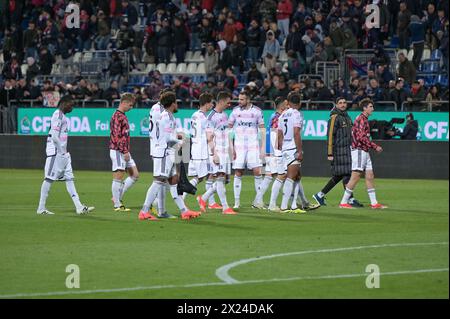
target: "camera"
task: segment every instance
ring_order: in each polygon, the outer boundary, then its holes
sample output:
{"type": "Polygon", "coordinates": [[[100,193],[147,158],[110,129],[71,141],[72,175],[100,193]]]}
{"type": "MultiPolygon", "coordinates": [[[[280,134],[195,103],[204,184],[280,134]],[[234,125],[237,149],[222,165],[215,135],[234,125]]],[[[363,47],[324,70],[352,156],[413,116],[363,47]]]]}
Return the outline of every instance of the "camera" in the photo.
{"type": "Polygon", "coordinates": [[[396,124],[403,124],[406,120],[402,118],[393,118],[389,121],[383,120],[379,121],[377,120],[373,120],[369,121],[370,131],[370,132],[372,139],[377,140],[385,140],[392,139],[393,136],[397,135],[400,131],[393,125],[396,124]],[[395,134],[390,134],[387,132],[392,132],[395,134]]]}

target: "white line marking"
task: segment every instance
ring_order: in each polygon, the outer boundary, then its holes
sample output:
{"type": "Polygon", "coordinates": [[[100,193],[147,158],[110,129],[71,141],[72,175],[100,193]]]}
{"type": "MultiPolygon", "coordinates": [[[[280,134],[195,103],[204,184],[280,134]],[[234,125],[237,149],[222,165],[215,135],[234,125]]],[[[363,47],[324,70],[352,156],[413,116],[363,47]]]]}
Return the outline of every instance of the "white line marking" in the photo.
{"type": "MultiPolygon", "coordinates": [[[[291,278],[277,278],[257,280],[237,281],[230,277],[234,282],[224,282],[196,283],[180,285],[162,285],[122,288],[87,290],[73,290],[49,292],[29,293],[23,293],[4,295],[0,295],[0,298],[22,298],[54,296],[77,295],[105,293],[110,293],[136,291],[180,288],[189,288],[213,286],[226,286],[236,284],[252,284],[274,282],[279,282],[303,280],[311,280],[334,279],[361,277],[367,276],[367,273],[357,274],[325,275],[319,276],[289,277],[291,278]]],[[[417,243],[395,244],[391,244],[351,247],[346,248],[326,249],[312,251],[296,252],[266,256],[258,258],[244,259],[249,262],[259,260],[291,255],[318,252],[328,252],[372,248],[429,245],[445,245],[449,242],[442,242],[440,243],[417,243]]],[[[436,269],[426,269],[399,271],[382,273],[379,275],[402,275],[419,273],[448,272],[450,268],[438,268],[436,269]]],[[[218,269],[224,268],[225,266],[218,269]]]]}
{"type": "MultiPolygon", "coordinates": [[[[288,281],[309,280],[336,279],[346,278],[366,277],[367,273],[362,274],[346,274],[336,275],[314,276],[295,277],[287,278],[278,278],[258,280],[241,281],[236,283],[215,282],[207,283],[199,283],[180,285],[169,285],[149,286],[124,288],[89,290],[73,291],[62,291],[42,293],[29,293],[5,295],[0,295],[0,298],[18,298],[39,297],[52,296],[75,295],[123,292],[133,291],[152,290],[178,288],[190,288],[212,286],[225,286],[236,285],[253,284],[273,282],[283,282],[288,281]]],[[[421,273],[448,272],[450,268],[441,268],[437,269],[425,269],[380,273],[380,275],[401,275],[421,273]]]]}
{"type": "Polygon", "coordinates": [[[220,267],[216,271],[216,276],[221,280],[226,283],[230,284],[234,284],[239,283],[239,281],[230,276],[229,272],[231,269],[241,265],[257,261],[281,257],[296,255],[300,255],[316,253],[324,253],[346,251],[366,249],[376,248],[393,247],[417,246],[436,245],[448,245],[448,242],[440,242],[436,243],[405,243],[385,244],[364,246],[350,247],[338,248],[326,249],[303,251],[284,253],[257,257],[239,260],[220,267]]]}

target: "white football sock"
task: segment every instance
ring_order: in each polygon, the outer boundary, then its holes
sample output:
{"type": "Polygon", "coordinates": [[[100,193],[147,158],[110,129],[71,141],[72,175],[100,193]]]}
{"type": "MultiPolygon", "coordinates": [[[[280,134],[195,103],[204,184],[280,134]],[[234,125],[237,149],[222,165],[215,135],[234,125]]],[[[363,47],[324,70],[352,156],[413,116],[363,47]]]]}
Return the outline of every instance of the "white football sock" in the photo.
{"type": "Polygon", "coordinates": [[[273,179],[271,176],[265,176],[264,180],[262,182],[259,187],[255,200],[256,203],[262,203],[264,198],[264,196],[271,183],[273,179]]]}
{"type": "Polygon", "coordinates": [[[203,194],[202,198],[205,202],[209,199],[208,198],[214,197],[213,196],[217,189],[217,182],[214,182],[211,187],[207,190],[205,194],[203,194]]]}
{"type": "Polygon", "coordinates": [[[234,193],[235,203],[239,203],[240,201],[240,195],[242,184],[242,177],[236,176],[235,174],[234,179],[234,193]]]}
{"type": "MultiPolygon", "coordinates": [[[[212,193],[208,199],[208,201],[209,205],[213,205],[216,204],[214,193],[212,193]]],[[[208,179],[206,182],[206,192],[213,186],[214,180],[208,179]]]]}
{"type": "Polygon", "coordinates": [[[291,196],[292,197],[291,208],[292,209],[297,209],[297,200],[299,189],[299,184],[296,180],[294,183],[293,190],[293,192],[291,196]]]}
{"type": "Polygon", "coordinates": [[[283,189],[283,194],[281,207],[279,207],[283,210],[287,209],[288,207],[288,203],[292,193],[294,181],[292,179],[288,178],[285,181],[283,189]]]}
{"type": "Polygon", "coordinates": [[[371,205],[376,205],[378,203],[376,197],[375,189],[371,188],[373,189],[367,189],[368,194],[371,202],[371,205]]]}
{"type": "Polygon", "coordinates": [[[182,213],[188,210],[187,209],[183,200],[181,196],[178,195],[177,186],[177,184],[173,185],[170,185],[170,192],[175,202],[181,213],[182,213]]]}
{"type": "Polygon", "coordinates": [[[150,210],[150,205],[154,202],[157,197],[159,192],[161,191],[161,192],[165,191],[165,183],[158,181],[153,181],[152,185],[149,187],[146,196],[144,204],[142,208],[142,211],[146,213],[150,210]]]}
{"type": "Polygon", "coordinates": [[[164,214],[166,210],[165,209],[165,204],[167,191],[166,190],[166,185],[165,185],[160,188],[160,189],[157,196],[158,212],[160,214],[164,214]]]}
{"type": "Polygon", "coordinates": [[[53,183],[47,180],[44,180],[41,187],[40,201],[39,202],[38,211],[42,211],[46,209],[46,201],[52,184],[53,183]]]}
{"type": "Polygon", "coordinates": [[[225,178],[223,177],[218,177],[215,184],[217,188],[217,192],[224,211],[229,208],[227,201],[226,195],[225,182],[225,178]]]}
{"type": "Polygon", "coordinates": [[[129,176],[129,177],[126,178],[123,184],[123,188],[121,192],[120,200],[122,200],[124,193],[132,186],[136,183],[137,179],[134,177],[129,176]]]}
{"type": "Polygon", "coordinates": [[[301,180],[298,183],[299,188],[298,190],[298,194],[300,197],[303,206],[307,206],[309,203],[309,202],[305,194],[303,186],[301,180]]]}
{"type": "Polygon", "coordinates": [[[346,187],[345,191],[340,204],[347,204],[350,197],[352,196],[353,192],[353,191],[346,187]]]}
{"type": "Polygon", "coordinates": [[[269,207],[274,207],[278,206],[276,204],[279,193],[283,184],[283,181],[282,181],[277,178],[274,182],[272,187],[271,194],[270,202],[269,207]]]}
{"type": "Polygon", "coordinates": [[[260,185],[261,185],[262,180],[262,176],[260,175],[256,176],[254,176],[254,181],[255,193],[258,193],[260,185]]]}
{"type": "Polygon", "coordinates": [[[71,197],[76,208],[78,210],[82,209],[83,207],[82,203],[81,203],[77,192],[73,180],[67,180],[66,183],[66,188],[68,192],[71,197]]]}
{"type": "Polygon", "coordinates": [[[114,202],[114,206],[115,208],[120,207],[120,202],[122,185],[122,181],[120,180],[114,179],[112,182],[112,194],[114,202]]]}

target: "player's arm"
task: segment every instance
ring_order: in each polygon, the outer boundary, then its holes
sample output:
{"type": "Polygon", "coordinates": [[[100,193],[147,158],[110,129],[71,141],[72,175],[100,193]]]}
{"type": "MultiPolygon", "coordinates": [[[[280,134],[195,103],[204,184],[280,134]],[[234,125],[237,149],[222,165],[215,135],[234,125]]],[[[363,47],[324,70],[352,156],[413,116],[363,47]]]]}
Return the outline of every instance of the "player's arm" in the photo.
{"type": "Polygon", "coordinates": [[[278,126],[277,133],[278,134],[277,137],[277,142],[278,140],[277,146],[278,150],[282,150],[284,136],[283,134],[283,130],[281,126],[278,126]]]}
{"type": "Polygon", "coordinates": [[[60,138],[62,126],[62,119],[59,119],[59,118],[52,122],[51,128],[49,134],[56,148],[57,152],[57,154],[59,154],[63,155],[64,152],[62,148],[62,142],[60,138]]]}
{"type": "Polygon", "coordinates": [[[327,150],[328,160],[332,161],[334,159],[333,156],[333,148],[335,140],[335,128],[337,121],[337,114],[333,114],[328,122],[327,142],[327,150]]]}
{"type": "Polygon", "coordinates": [[[303,160],[302,141],[301,136],[301,128],[299,127],[294,127],[294,139],[297,150],[298,156],[298,160],[301,161],[303,160]]]}
{"type": "Polygon", "coordinates": [[[293,128],[294,134],[294,139],[297,150],[298,156],[297,160],[301,161],[303,160],[303,156],[302,143],[301,134],[302,122],[303,118],[301,117],[299,112],[298,111],[294,118],[293,128]]]}

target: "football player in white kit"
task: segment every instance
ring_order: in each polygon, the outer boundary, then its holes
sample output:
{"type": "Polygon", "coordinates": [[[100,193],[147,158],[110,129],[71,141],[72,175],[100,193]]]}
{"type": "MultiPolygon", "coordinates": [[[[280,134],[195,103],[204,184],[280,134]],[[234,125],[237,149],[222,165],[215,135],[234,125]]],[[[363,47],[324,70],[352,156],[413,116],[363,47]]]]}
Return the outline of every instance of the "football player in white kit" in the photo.
{"type": "Polygon", "coordinates": [[[67,190],[76,208],[76,214],[86,214],[95,208],[81,204],[79,197],[74,184],[74,177],[71,164],[71,155],[67,152],[68,132],[68,118],[64,115],[73,111],[74,102],[70,96],[68,95],[62,97],[58,104],[58,109],[53,114],[51,120],[51,127],[47,139],[46,151],[47,157],[45,165],[45,178],[42,184],[39,205],[37,210],[37,214],[44,214],[51,215],[55,214],[46,208],[46,202],[51,186],[54,181],[60,181],[65,180],[67,190]]]}
{"type": "MultiPolygon", "coordinates": [[[[190,132],[191,140],[191,159],[189,163],[188,176],[193,176],[194,178],[189,182],[195,187],[206,177],[208,176],[208,168],[209,160],[207,136],[206,131],[208,122],[207,115],[213,106],[213,96],[209,93],[204,93],[199,96],[199,110],[194,113],[191,118],[191,128],[190,132]]],[[[222,209],[221,206],[214,202],[210,202],[209,209],[222,209]]],[[[207,185],[207,190],[212,186],[210,182],[210,185],[207,185]]],[[[185,192],[182,197],[185,198],[186,194],[185,192]]],[[[210,198],[214,199],[214,194],[210,198]]]]}
{"type": "Polygon", "coordinates": [[[228,125],[228,117],[225,111],[229,104],[231,99],[230,94],[224,91],[218,93],[216,106],[208,115],[208,123],[206,132],[208,141],[208,147],[210,159],[209,168],[209,173],[213,175],[215,181],[212,187],[202,196],[198,196],[197,198],[201,211],[206,212],[206,201],[216,190],[222,205],[223,214],[228,215],[235,215],[236,213],[233,209],[228,206],[226,195],[226,190],[225,186],[226,182],[226,176],[229,175],[231,170],[230,165],[231,161],[230,156],[231,151],[230,146],[230,139],[228,125]]]}
{"type": "MultiPolygon", "coordinates": [[[[160,121],[161,115],[164,110],[164,107],[159,100],[158,102],[153,105],[152,106],[149,113],[149,128],[150,150],[150,155],[152,159],[154,155],[154,151],[156,148],[156,139],[157,141],[155,126],[160,121]]],[[[151,205],[151,210],[153,214],[158,214],[156,207],[157,206],[160,208],[164,206],[164,204],[160,202],[163,198],[162,193],[160,197],[159,195],[151,205]]],[[[164,94],[168,92],[172,92],[171,88],[163,88],[158,95],[160,99],[164,94]]],[[[166,216],[170,216],[164,213],[166,212],[162,212],[158,215],[161,217],[166,216]]]]}
{"type": "Polygon", "coordinates": [[[268,127],[270,131],[270,135],[268,147],[269,147],[268,152],[269,156],[266,157],[265,177],[260,186],[253,206],[260,208],[264,208],[263,198],[273,179],[276,178],[272,187],[269,210],[274,212],[278,212],[281,210],[277,207],[276,202],[280,190],[283,184],[285,176],[285,172],[281,152],[278,148],[278,128],[279,118],[286,108],[287,104],[285,98],[279,96],[275,101],[275,111],[271,116],[268,127]]]}
{"type": "Polygon", "coordinates": [[[178,109],[175,93],[171,92],[166,92],[161,96],[160,101],[164,108],[159,121],[155,123],[155,148],[153,154],[154,168],[154,180],[147,192],[144,204],[139,214],[139,220],[154,220],[153,216],[149,213],[150,206],[158,195],[162,197],[158,204],[159,214],[166,214],[164,204],[165,204],[166,184],[170,183],[170,192],[176,204],[180,210],[182,219],[188,219],[198,217],[200,214],[187,209],[181,196],[178,195],[177,186],[178,178],[175,159],[177,150],[182,146],[184,142],[181,135],[176,133],[176,122],[173,113],[177,113],[178,109]]]}
{"type": "Polygon", "coordinates": [[[242,186],[242,176],[245,168],[253,171],[254,176],[255,192],[257,193],[262,179],[261,172],[262,162],[261,158],[264,154],[264,149],[260,140],[265,139],[265,131],[263,114],[260,108],[256,107],[251,103],[249,94],[245,91],[241,91],[239,95],[239,106],[235,107],[232,112],[229,119],[229,128],[233,130],[234,134],[233,143],[233,169],[235,170],[234,183],[234,191],[235,203],[234,208],[239,210],[240,204],[240,194],[242,186]]]}
{"type": "MultiPolygon", "coordinates": [[[[301,95],[295,92],[290,92],[287,99],[289,107],[279,118],[278,133],[278,146],[282,153],[284,166],[287,173],[287,177],[284,183],[283,190],[283,196],[281,206],[281,212],[305,213],[306,211],[299,208],[288,209],[288,203],[294,189],[301,198],[305,206],[309,204],[306,199],[300,179],[301,179],[300,167],[303,159],[303,149],[301,137],[301,130],[303,126],[303,117],[299,110],[301,106],[301,95]]],[[[296,194],[294,194],[294,202],[296,205],[296,194]]]]}

